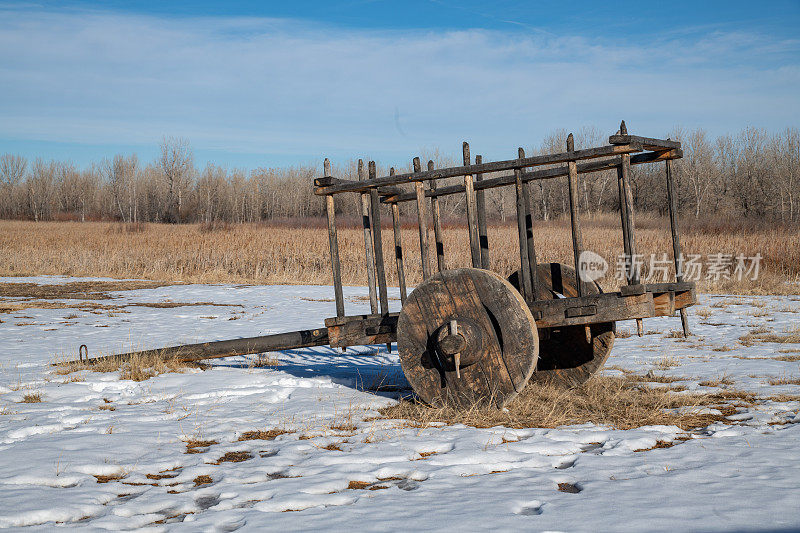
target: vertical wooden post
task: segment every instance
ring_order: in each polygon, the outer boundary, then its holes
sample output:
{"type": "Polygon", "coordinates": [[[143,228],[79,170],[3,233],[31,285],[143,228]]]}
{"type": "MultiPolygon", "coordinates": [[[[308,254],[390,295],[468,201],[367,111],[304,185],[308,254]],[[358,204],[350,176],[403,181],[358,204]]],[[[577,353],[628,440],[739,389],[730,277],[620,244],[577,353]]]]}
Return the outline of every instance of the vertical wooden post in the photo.
{"type": "MultiPolygon", "coordinates": [[[[478,218],[478,229],[480,245],[481,268],[486,269],[490,269],[490,263],[488,239],[486,213],[485,194],[485,190],[477,190],[476,195],[478,218]]],[[[482,155],[475,155],[475,164],[482,164],[482,155]]],[[[475,181],[479,183],[483,178],[482,172],[475,175],[475,181]]]]}
{"type": "MultiPolygon", "coordinates": [[[[326,206],[327,216],[332,270],[337,316],[345,316],[344,300],[342,289],[340,261],[338,246],[338,239],[335,218],[335,207],[333,194],[326,195],[326,206]]],[[[330,177],[330,162],[326,157],[324,163],[324,173],[325,177],[330,177]]]]}
{"type": "Polygon", "coordinates": [[[522,294],[526,301],[533,301],[531,273],[529,258],[527,247],[527,240],[525,218],[525,198],[524,194],[521,169],[514,169],[516,200],[516,208],[519,242],[520,264],[520,286],[522,294]]]}
{"type": "MultiPolygon", "coordinates": [[[[532,228],[532,215],[529,184],[524,182],[522,184],[525,217],[526,239],[526,247],[528,256],[531,279],[531,300],[535,300],[537,296],[537,284],[538,280],[537,263],[533,233],[532,228]]],[[[525,156],[524,148],[518,147],[518,158],[522,160],[525,156]]]]}
{"type": "MultiPolygon", "coordinates": [[[[636,253],[634,229],[634,217],[632,192],[630,184],[630,154],[623,154],[621,157],[621,163],[619,171],[622,185],[622,191],[625,215],[625,230],[623,234],[627,247],[628,263],[629,269],[627,279],[629,285],[638,285],[640,282],[637,270],[634,263],[636,253]]],[[[627,129],[623,120],[620,127],[620,134],[627,135],[627,129]]]]}
{"type": "MultiPolygon", "coordinates": [[[[467,218],[472,265],[473,268],[481,268],[480,245],[478,234],[478,224],[477,217],[476,196],[474,188],[474,179],[471,174],[464,176],[467,218]]],[[[471,160],[469,146],[468,142],[463,142],[462,149],[464,166],[469,166],[471,160]]]]}
{"type": "MultiPolygon", "coordinates": [[[[630,184],[630,154],[621,154],[621,163],[619,171],[625,210],[625,221],[623,234],[626,244],[627,251],[626,251],[628,270],[627,281],[628,285],[639,285],[641,282],[639,278],[637,267],[635,263],[636,259],[635,232],[634,215],[632,191],[630,184]]],[[[644,332],[643,323],[642,319],[636,319],[637,329],[638,336],[642,337],[644,332]]],[[[628,131],[624,119],[620,125],[620,135],[627,135],[628,131]]]]}
{"type": "MultiPolygon", "coordinates": [[[[580,274],[580,256],[582,252],[582,236],[579,216],[578,195],[578,175],[575,161],[568,161],[568,178],[571,224],[573,247],[574,261],[576,276],[576,283],[579,297],[583,296],[585,292],[582,280],[580,274]]],[[[571,132],[567,139],[567,152],[574,152],[574,138],[571,132]]]]}
{"type": "MultiPolygon", "coordinates": [[[[361,209],[365,248],[366,266],[367,272],[370,306],[372,314],[378,314],[378,309],[377,292],[375,280],[375,268],[371,222],[372,218],[370,214],[370,200],[369,193],[361,193],[361,209]]],[[[358,159],[358,177],[359,181],[363,181],[366,177],[364,171],[363,159],[358,159]]]]}
{"type": "MultiPolygon", "coordinates": [[[[683,262],[679,238],[679,233],[677,221],[677,191],[672,173],[671,160],[665,161],[666,169],[666,183],[670,223],[672,238],[673,252],[676,276],[676,281],[683,282],[683,262]]],[[[688,337],[690,333],[689,328],[688,320],[685,309],[679,309],[684,337],[688,337]]]]}
{"type": "MultiPolygon", "coordinates": [[[[377,188],[370,188],[370,194],[372,217],[372,224],[376,272],[380,307],[380,311],[383,315],[388,313],[388,301],[387,288],[383,250],[382,243],[382,234],[379,197],[377,188]]],[[[376,166],[374,161],[370,161],[368,167],[369,179],[372,180],[376,178],[376,166]]]]}
{"type": "MultiPolygon", "coordinates": [[[[445,270],[445,258],[444,253],[439,200],[437,196],[431,196],[431,206],[433,221],[434,236],[437,261],[437,270],[440,272],[445,270]]],[[[435,168],[433,160],[429,160],[427,164],[427,170],[431,172],[435,168]]],[[[435,191],[437,187],[436,180],[430,180],[429,184],[431,191],[435,191]]]]}
{"type": "MultiPolygon", "coordinates": [[[[625,191],[623,183],[623,176],[622,165],[620,164],[617,168],[618,184],[618,190],[619,206],[621,221],[621,225],[623,236],[623,244],[624,254],[627,260],[629,258],[630,252],[628,248],[629,241],[628,240],[628,215],[626,207],[625,195],[625,191]]],[[[628,276],[627,265],[625,275],[627,281],[628,276]]]]}
{"type": "MultiPolygon", "coordinates": [[[[400,292],[401,304],[404,304],[407,296],[403,260],[402,244],[401,231],[402,231],[399,204],[393,201],[391,208],[395,249],[395,254],[398,282],[400,292]]],[[[390,169],[390,175],[395,175],[395,170],[392,166],[390,169]]]]}
{"type": "MultiPolygon", "coordinates": [[[[420,256],[423,276],[423,280],[428,279],[431,274],[430,270],[428,237],[427,220],[427,209],[425,199],[424,184],[420,181],[415,181],[415,188],[418,218],[418,223],[420,243],[420,256]]],[[[421,172],[421,165],[419,157],[413,158],[413,172],[421,172]]]]}

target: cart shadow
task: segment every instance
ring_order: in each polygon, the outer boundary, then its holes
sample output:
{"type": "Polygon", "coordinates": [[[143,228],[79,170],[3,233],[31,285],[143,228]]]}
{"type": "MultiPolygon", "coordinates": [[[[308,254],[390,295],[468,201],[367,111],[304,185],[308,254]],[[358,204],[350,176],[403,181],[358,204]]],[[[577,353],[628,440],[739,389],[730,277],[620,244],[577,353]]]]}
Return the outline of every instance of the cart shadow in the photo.
{"type": "Polygon", "coordinates": [[[267,364],[259,364],[259,355],[225,358],[213,364],[219,367],[245,369],[267,368],[281,371],[299,378],[329,378],[335,383],[360,391],[395,399],[411,396],[413,391],[404,374],[396,353],[387,351],[385,345],[367,345],[348,348],[345,352],[326,346],[270,352],[267,364]],[[278,364],[269,364],[276,359],[278,364]]]}

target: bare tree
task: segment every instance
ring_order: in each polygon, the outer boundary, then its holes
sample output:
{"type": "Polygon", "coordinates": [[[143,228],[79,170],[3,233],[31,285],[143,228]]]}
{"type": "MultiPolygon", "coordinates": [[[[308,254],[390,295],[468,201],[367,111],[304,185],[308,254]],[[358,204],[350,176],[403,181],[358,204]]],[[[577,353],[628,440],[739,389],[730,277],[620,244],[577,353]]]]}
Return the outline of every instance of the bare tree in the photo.
{"type": "Polygon", "coordinates": [[[163,138],[161,145],[161,154],[159,163],[168,187],[168,202],[165,219],[169,222],[181,222],[184,192],[190,183],[193,169],[193,155],[186,139],[178,138],[163,138]]]}

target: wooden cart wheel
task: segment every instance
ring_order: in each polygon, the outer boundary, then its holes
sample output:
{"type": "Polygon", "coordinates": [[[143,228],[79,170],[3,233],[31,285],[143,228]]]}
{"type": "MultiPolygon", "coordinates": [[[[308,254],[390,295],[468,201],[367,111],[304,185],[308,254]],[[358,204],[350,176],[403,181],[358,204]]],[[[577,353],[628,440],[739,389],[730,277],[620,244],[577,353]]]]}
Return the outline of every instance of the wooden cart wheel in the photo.
{"type": "Polygon", "coordinates": [[[419,397],[427,403],[438,406],[448,403],[458,405],[489,404],[501,407],[523,389],[536,367],[538,348],[538,335],[535,322],[524,300],[508,281],[490,271],[471,268],[442,271],[422,283],[409,295],[400,313],[397,328],[398,350],[403,371],[419,397]]]}
{"type": "MultiPolygon", "coordinates": [[[[615,336],[615,322],[608,322],[589,325],[591,341],[587,336],[586,326],[572,326],[557,328],[550,328],[541,334],[537,369],[531,379],[532,383],[557,382],[570,386],[582,384],[603,367],[611,352],[615,336]]],[[[569,266],[557,263],[539,263],[537,267],[537,299],[553,299],[578,296],[575,270],[569,266]]],[[[598,283],[586,283],[587,294],[603,293],[598,283]]],[[[508,281],[515,287],[519,287],[518,272],[513,272],[508,281]]]]}

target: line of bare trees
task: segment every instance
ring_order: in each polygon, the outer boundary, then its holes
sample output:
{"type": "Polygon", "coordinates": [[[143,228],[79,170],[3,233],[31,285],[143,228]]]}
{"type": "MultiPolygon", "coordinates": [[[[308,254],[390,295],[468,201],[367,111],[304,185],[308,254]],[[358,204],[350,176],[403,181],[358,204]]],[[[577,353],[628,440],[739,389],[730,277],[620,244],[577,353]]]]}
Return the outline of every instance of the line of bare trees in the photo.
{"type": "MultiPolygon", "coordinates": [[[[164,139],[158,159],[143,165],[136,156],[119,155],[82,169],[67,161],[28,160],[16,154],[0,155],[0,218],[40,220],[115,220],[127,222],[252,222],[277,219],[322,216],[323,204],[313,193],[312,180],[321,170],[312,166],[255,169],[250,171],[224,168],[210,163],[201,169],[196,168],[188,141],[181,139],[164,139]]],[[[712,138],[702,130],[673,130],[670,137],[683,143],[684,157],[673,166],[679,186],[679,205],[683,215],[698,218],[712,216],[792,222],[800,222],[800,132],[795,127],[773,134],[749,127],[738,134],[712,138]]],[[[641,165],[632,172],[635,205],[638,211],[662,213],[666,206],[663,165],[641,165]]],[[[603,172],[587,175],[581,181],[581,209],[596,212],[617,210],[616,172],[603,172]]],[[[564,180],[534,181],[532,191],[535,217],[547,220],[569,211],[564,180]]],[[[488,217],[503,220],[513,216],[513,188],[499,188],[487,192],[488,217]]],[[[539,146],[525,147],[528,154],[565,151],[567,132],[562,130],[549,134],[539,146]]],[[[576,132],[576,147],[604,145],[605,136],[592,127],[576,132]]],[[[446,198],[441,206],[446,217],[463,216],[463,198],[458,195],[446,198]]],[[[432,159],[437,167],[457,165],[461,162],[435,151],[420,154],[424,160],[432,159]]],[[[356,160],[334,167],[334,175],[357,180],[356,160]]],[[[344,195],[338,205],[342,213],[356,215],[358,206],[353,195],[344,195]]],[[[379,168],[379,174],[388,172],[388,168],[379,168]]]]}

